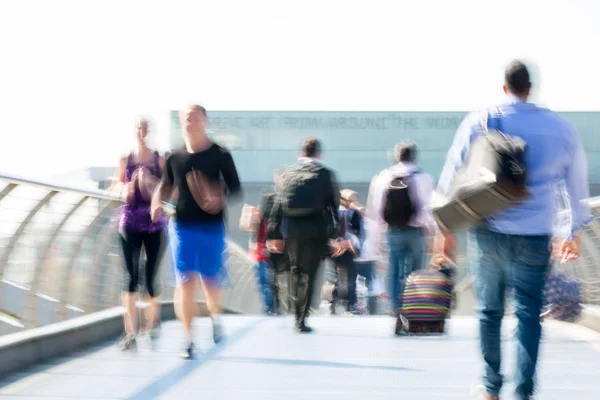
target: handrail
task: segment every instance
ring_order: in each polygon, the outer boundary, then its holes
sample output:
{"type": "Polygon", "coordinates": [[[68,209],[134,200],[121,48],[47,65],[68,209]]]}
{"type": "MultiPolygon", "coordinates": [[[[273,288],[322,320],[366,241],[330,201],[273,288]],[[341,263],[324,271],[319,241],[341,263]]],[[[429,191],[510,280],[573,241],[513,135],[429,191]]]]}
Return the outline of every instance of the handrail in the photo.
{"type": "MultiPolygon", "coordinates": [[[[0,250],[0,264],[0,281],[0,312],[19,318],[26,327],[41,326],[53,318],[61,320],[96,309],[108,308],[117,305],[119,301],[116,294],[120,289],[121,260],[118,256],[118,238],[115,218],[124,198],[103,191],[41,181],[0,172],[0,180],[8,185],[0,190],[0,212],[16,229],[5,238],[6,248],[0,250]],[[20,186],[35,187],[47,192],[35,199],[30,198],[15,188],[20,186]],[[80,198],[67,199],[55,195],[64,192],[78,194],[80,198]],[[12,208],[20,205],[22,197],[24,208],[13,214],[19,219],[13,222],[12,208]],[[35,225],[40,217],[42,227],[38,229],[35,225]],[[99,282],[92,277],[102,277],[99,282]],[[84,296],[93,291],[94,296],[84,296]],[[3,270],[11,273],[9,278],[3,270]]],[[[593,209],[596,219],[584,231],[583,256],[577,261],[557,268],[583,280],[585,298],[592,304],[600,304],[600,272],[596,255],[600,246],[600,196],[585,200],[593,209]]],[[[231,243],[229,248],[233,261],[231,275],[236,277],[233,287],[223,300],[230,307],[238,303],[243,305],[245,312],[258,309],[258,294],[256,290],[249,290],[254,278],[250,260],[244,249],[231,243]]],[[[167,283],[169,257],[165,256],[161,286],[166,287],[165,299],[172,295],[172,288],[167,283]]],[[[163,208],[168,216],[173,213],[173,205],[163,202],[163,208]]]]}
{"type": "MultiPolygon", "coordinates": [[[[53,183],[41,180],[35,180],[11,174],[0,172],[0,181],[17,184],[25,184],[38,187],[49,190],[61,191],[66,192],[70,192],[108,200],[124,201],[123,197],[111,194],[106,191],[80,188],[75,186],[53,183]]],[[[595,208],[600,207],[600,196],[595,196],[584,200],[591,208],[595,208]]],[[[568,210],[561,210],[561,213],[568,212],[568,210]]]]}
{"type": "MultiPolygon", "coordinates": [[[[51,191],[76,193],[84,196],[93,197],[98,199],[122,202],[124,202],[124,197],[112,194],[107,191],[87,189],[79,188],[75,186],[68,185],[64,185],[25,178],[14,175],[4,173],[0,173],[0,180],[8,183],[17,185],[22,184],[37,187],[51,191]]],[[[163,200],[163,209],[168,217],[174,215],[175,206],[171,203],[163,200]]]]}
{"type": "Polygon", "coordinates": [[[15,175],[4,173],[0,173],[0,181],[4,181],[8,183],[27,185],[37,187],[51,191],[68,192],[94,197],[99,199],[117,201],[123,201],[123,198],[119,196],[111,194],[106,191],[80,188],[75,186],[65,185],[26,178],[15,175]]]}

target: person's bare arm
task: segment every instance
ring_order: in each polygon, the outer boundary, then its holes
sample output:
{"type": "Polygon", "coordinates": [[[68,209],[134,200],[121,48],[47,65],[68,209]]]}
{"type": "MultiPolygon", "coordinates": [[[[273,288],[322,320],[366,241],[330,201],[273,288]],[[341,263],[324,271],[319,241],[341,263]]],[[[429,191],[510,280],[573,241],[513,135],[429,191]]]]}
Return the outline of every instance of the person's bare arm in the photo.
{"type": "Polygon", "coordinates": [[[156,188],[153,194],[151,204],[151,216],[153,220],[158,219],[162,213],[163,202],[169,200],[173,194],[174,188],[174,181],[172,168],[168,158],[164,163],[164,167],[162,171],[162,179],[156,188]]]}
{"type": "Polygon", "coordinates": [[[159,157],[158,164],[159,170],[159,176],[156,176],[152,174],[148,168],[140,168],[136,173],[137,180],[138,186],[142,195],[146,199],[151,199],[154,192],[160,180],[160,177],[162,177],[164,173],[165,163],[164,157],[159,157]]]}
{"type": "Polygon", "coordinates": [[[125,156],[120,159],[119,164],[117,171],[117,181],[112,184],[107,190],[109,192],[116,195],[123,196],[127,198],[132,195],[134,188],[132,182],[125,183],[125,175],[127,164],[128,158],[129,157],[125,156]]]}
{"type": "Polygon", "coordinates": [[[173,186],[161,182],[156,189],[152,197],[151,206],[151,214],[152,220],[157,220],[162,213],[163,202],[169,200],[173,192],[173,186]]]}
{"type": "Polygon", "coordinates": [[[115,171],[116,173],[117,180],[114,182],[106,189],[108,192],[118,194],[122,189],[124,185],[125,173],[126,164],[127,160],[126,157],[122,157],[119,161],[119,164],[115,171]]]}

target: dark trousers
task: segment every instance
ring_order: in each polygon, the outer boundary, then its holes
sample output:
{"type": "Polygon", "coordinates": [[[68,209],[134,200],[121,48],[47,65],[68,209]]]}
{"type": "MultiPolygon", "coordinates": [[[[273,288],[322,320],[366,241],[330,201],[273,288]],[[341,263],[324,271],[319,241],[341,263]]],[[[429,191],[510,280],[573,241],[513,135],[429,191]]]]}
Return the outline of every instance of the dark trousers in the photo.
{"type": "Polygon", "coordinates": [[[303,324],[309,313],[311,300],[313,296],[315,281],[327,244],[327,238],[299,238],[297,239],[288,239],[286,245],[286,250],[289,256],[291,271],[291,297],[294,304],[294,311],[297,325],[303,324]]]}
{"type": "MultiPolygon", "coordinates": [[[[365,277],[365,283],[370,293],[373,287],[373,282],[375,275],[375,262],[355,262],[354,266],[356,270],[357,275],[365,277]]],[[[373,315],[376,313],[377,301],[377,296],[373,296],[369,295],[367,305],[367,307],[369,314],[373,315]]]]}
{"type": "Polygon", "coordinates": [[[124,281],[123,291],[133,293],[138,291],[139,279],[139,265],[142,247],[144,247],[146,256],[145,275],[145,283],[149,296],[153,298],[159,295],[159,288],[155,281],[160,263],[165,248],[164,231],[148,232],[140,232],[123,229],[120,234],[121,241],[126,270],[125,283],[124,281]]]}
{"type": "Polygon", "coordinates": [[[356,285],[358,275],[353,255],[349,251],[338,257],[332,259],[336,266],[336,270],[338,278],[334,291],[336,292],[333,294],[339,298],[344,298],[348,300],[348,311],[355,307],[357,302],[356,285]],[[346,289],[345,294],[343,288],[344,286],[346,289]]]}
{"type": "Polygon", "coordinates": [[[277,313],[285,313],[289,311],[290,307],[289,295],[290,291],[289,274],[290,276],[290,267],[288,254],[285,253],[281,254],[273,253],[270,255],[271,261],[271,266],[273,269],[273,275],[272,290],[274,302],[274,307],[277,313]]]}

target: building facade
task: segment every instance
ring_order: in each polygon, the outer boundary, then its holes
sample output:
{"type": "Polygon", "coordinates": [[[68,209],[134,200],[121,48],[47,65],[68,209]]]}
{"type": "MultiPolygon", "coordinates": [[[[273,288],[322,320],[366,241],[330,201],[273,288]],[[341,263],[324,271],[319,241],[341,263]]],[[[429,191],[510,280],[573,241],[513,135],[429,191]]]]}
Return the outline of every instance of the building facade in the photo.
{"type": "MultiPolygon", "coordinates": [[[[293,163],[298,154],[301,142],[307,137],[315,137],[321,140],[324,148],[323,161],[337,172],[339,180],[344,183],[362,185],[368,183],[373,175],[392,162],[392,151],[394,144],[402,140],[412,140],[419,146],[418,160],[420,166],[435,177],[439,176],[454,135],[466,112],[303,112],[237,111],[211,111],[209,115],[210,126],[208,132],[211,137],[231,150],[243,182],[260,184],[270,182],[274,170],[278,167],[293,163]]],[[[584,143],[588,158],[591,186],[595,187],[600,184],[600,112],[566,112],[561,114],[577,127],[584,143]]],[[[177,148],[183,145],[179,115],[176,110],[171,115],[171,148],[177,148]]]]}

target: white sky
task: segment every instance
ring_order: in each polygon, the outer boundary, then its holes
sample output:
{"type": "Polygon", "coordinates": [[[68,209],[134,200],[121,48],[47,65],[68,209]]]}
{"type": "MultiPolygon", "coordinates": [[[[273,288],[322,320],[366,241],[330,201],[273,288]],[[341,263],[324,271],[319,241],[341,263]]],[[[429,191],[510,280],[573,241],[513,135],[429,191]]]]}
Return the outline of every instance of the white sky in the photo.
{"type": "Polygon", "coordinates": [[[112,165],[132,144],[135,115],[148,114],[155,119],[160,145],[164,147],[168,133],[168,111],[198,101],[210,110],[473,110],[503,99],[501,90],[503,66],[514,57],[535,61],[542,73],[540,101],[557,110],[600,110],[600,25],[600,1],[455,0],[449,1],[352,0],[256,1],[240,0],[176,1],[0,0],[0,171],[41,178],[57,173],[95,165],[112,165]]]}

